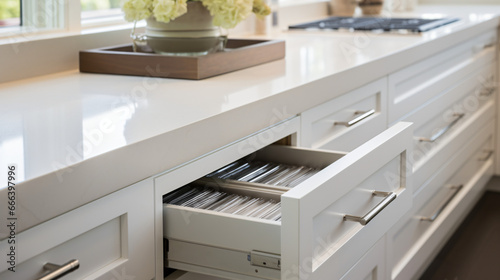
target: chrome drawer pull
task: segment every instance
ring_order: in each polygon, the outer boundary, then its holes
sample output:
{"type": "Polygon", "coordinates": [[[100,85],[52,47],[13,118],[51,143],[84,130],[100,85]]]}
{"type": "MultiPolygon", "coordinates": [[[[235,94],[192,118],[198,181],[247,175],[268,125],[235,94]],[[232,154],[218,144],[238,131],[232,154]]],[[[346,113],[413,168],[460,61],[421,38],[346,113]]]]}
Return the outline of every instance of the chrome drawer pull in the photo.
{"type": "Polygon", "coordinates": [[[396,199],[397,195],[393,192],[372,191],[372,195],[375,196],[382,197],[386,197],[380,202],[366,214],[362,217],[358,216],[346,215],[345,214],[343,220],[346,221],[353,221],[358,222],[362,225],[366,225],[367,224],[378,214],[387,206],[394,200],[396,199]]]}
{"type": "Polygon", "coordinates": [[[476,53],[486,49],[495,47],[496,46],[496,42],[491,42],[489,43],[484,43],[473,46],[473,51],[476,53]]]}
{"type": "Polygon", "coordinates": [[[74,259],[66,263],[61,265],[57,265],[52,263],[46,263],[43,267],[44,271],[45,270],[51,271],[49,273],[45,275],[38,279],[39,280],[53,280],[58,279],[65,275],[74,271],[79,268],[79,261],[74,259]]]}
{"type": "Polygon", "coordinates": [[[459,192],[463,187],[463,185],[458,185],[460,186],[453,186],[450,188],[455,189],[453,192],[453,193],[434,214],[429,217],[421,217],[420,220],[422,221],[434,222],[437,218],[447,206],[454,198],[459,192]]]}
{"type": "Polygon", "coordinates": [[[363,114],[347,122],[334,122],[334,126],[337,125],[343,125],[347,127],[353,126],[354,124],[358,123],[363,120],[367,118],[375,113],[375,109],[371,109],[370,111],[364,112],[356,111],[355,114],[359,114],[361,113],[363,114]]]}
{"type": "Polygon", "coordinates": [[[482,96],[486,97],[490,96],[495,92],[496,86],[492,86],[490,87],[484,88],[482,92],[481,90],[480,96],[482,96]]]}
{"type": "Polygon", "coordinates": [[[496,42],[490,42],[492,43],[488,43],[483,46],[483,49],[485,49],[489,48],[494,47],[496,46],[496,42]]]}
{"type": "Polygon", "coordinates": [[[484,150],[486,151],[483,151],[487,153],[485,157],[479,158],[478,157],[478,161],[487,161],[494,153],[494,151],[492,150],[484,150]]]}
{"type": "Polygon", "coordinates": [[[420,142],[433,142],[437,140],[453,127],[459,120],[465,116],[465,114],[463,113],[457,114],[459,113],[455,113],[454,116],[456,116],[455,120],[454,120],[445,127],[441,129],[431,137],[429,138],[422,137],[420,138],[419,139],[420,142]]]}

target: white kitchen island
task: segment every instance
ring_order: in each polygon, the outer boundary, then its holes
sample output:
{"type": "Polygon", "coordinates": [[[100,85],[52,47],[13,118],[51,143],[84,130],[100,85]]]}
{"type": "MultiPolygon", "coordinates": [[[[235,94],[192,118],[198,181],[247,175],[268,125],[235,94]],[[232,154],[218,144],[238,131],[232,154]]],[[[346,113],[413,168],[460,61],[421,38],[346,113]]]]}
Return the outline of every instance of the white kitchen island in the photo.
{"type": "MultiPolygon", "coordinates": [[[[394,278],[415,275],[424,263],[434,247],[439,245],[473,204],[486,180],[493,174],[493,157],[484,157],[499,148],[495,137],[496,94],[498,7],[473,7],[423,6],[413,16],[458,16],[461,21],[418,35],[289,31],[276,36],[286,41],[286,59],[199,81],[109,75],[83,74],[75,70],[36,78],[0,84],[0,162],[2,166],[16,166],[16,236],[21,252],[17,261],[33,268],[33,276],[40,272],[40,264],[49,260],[30,261],[31,257],[42,255],[59,246],[61,251],[53,253],[61,264],[72,258],[63,247],[80,237],[85,239],[71,248],[84,248],[93,239],[87,234],[123,240],[106,252],[114,252],[85,272],[82,263],[81,273],[105,278],[118,272],[132,274],[141,280],[161,276],[163,260],[161,195],[284,137],[288,137],[292,145],[314,148],[336,149],[335,144],[328,146],[332,138],[346,137],[338,143],[360,141],[343,151],[354,150],[352,160],[362,153],[355,148],[367,142],[380,143],[372,138],[399,121],[414,122],[413,129],[431,137],[433,129],[444,127],[455,119],[443,117],[458,104],[468,104],[470,96],[477,97],[478,105],[467,112],[434,148],[415,146],[408,136],[393,136],[409,141],[391,153],[404,159],[415,166],[401,185],[409,188],[408,203],[399,202],[392,210],[402,215],[387,214],[382,225],[394,226],[389,232],[377,231],[377,225],[352,240],[376,232],[377,239],[343,248],[335,257],[342,259],[341,252],[353,249],[342,268],[334,271],[341,277],[354,265],[369,268],[362,260],[381,260],[375,256],[387,254],[387,263],[377,264],[381,278],[394,278]],[[423,243],[402,252],[392,250],[397,241],[390,239],[438,190],[425,186],[448,182],[458,172],[467,175],[461,184],[466,191],[455,196],[466,202],[450,219],[438,222],[446,226],[433,226],[442,238],[423,243]],[[329,118],[328,110],[341,111],[351,105],[371,106],[372,100],[375,113],[367,118],[368,125],[360,123],[352,127],[353,131],[334,130],[331,138],[328,130],[314,124],[329,118]],[[464,162],[473,157],[486,158],[477,166],[466,166],[464,162]],[[30,242],[37,243],[57,234],[54,241],[32,247],[22,246],[30,242]],[[425,151],[418,160],[410,161],[411,150],[425,151]],[[100,219],[84,215],[93,208],[100,219]],[[244,151],[234,147],[247,140],[244,151]],[[108,200],[122,206],[106,207],[108,200]],[[445,123],[438,122],[426,128],[427,123],[437,119],[445,123]],[[318,142],[310,137],[319,133],[318,142]],[[139,188],[142,196],[133,195],[139,188]]],[[[7,249],[10,231],[2,225],[0,232],[2,254],[7,249]]],[[[8,204],[8,189],[0,189],[1,206],[8,204]]],[[[8,210],[6,205],[0,212],[1,224],[7,224],[8,210]]],[[[6,170],[0,175],[2,187],[8,182],[6,170]]],[[[93,245],[98,248],[87,255],[100,254],[102,245],[93,245]]],[[[360,181],[345,188],[344,193],[364,182],[360,181]]],[[[1,263],[0,271],[6,270],[10,264],[1,263]]],[[[379,169],[359,177],[368,178],[379,169]]]]}

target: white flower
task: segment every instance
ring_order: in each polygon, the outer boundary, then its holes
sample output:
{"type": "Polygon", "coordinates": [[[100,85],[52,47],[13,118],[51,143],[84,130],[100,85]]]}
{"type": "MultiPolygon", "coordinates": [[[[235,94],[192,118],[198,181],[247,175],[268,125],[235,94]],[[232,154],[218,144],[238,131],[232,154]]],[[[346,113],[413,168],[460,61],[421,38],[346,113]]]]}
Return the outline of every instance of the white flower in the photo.
{"type": "Polygon", "coordinates": [[[214,18],[213,20],[213,24],[225,28],[234,28],[237,24],[243,20],[252,12],[253,0],[202,0],[204,6],[206,6],[214,18]]]}
{"type": "Polygon", "coordinates": [[[164,22],[166,23],[186,13],[187,11],[187,5],[186,0],[154,0],[153,4],[154,8],[153,10],[153,14],[157,21],[164,22]]]}
{"type": "Polygon", "coordinates": [[[137,21],[148,18],[151,14],[151,12],[153,5],[153,1],[151,0],[127,0],[124,4],[122,8],[125,14],[125,19],[128,21],[137,21]]]}
{"type": "Polygon", "coordinates": [[[271,10],[269,6],[262,0],[255,0],[253,1],[253,5],[252,12],[254,13],[259,17],[261,17],[269,15],[271,12],[271,10]]]}
{"type": "Polygon", "coordinates": [[[238,23],[247,18],[249,14],[253,12],[259,16],[264,16],[269,14],[270,10],[263,0],[126,0],[122,8],[125,14],[126,21],[137,21],[148,18],[153,15],[157,21],[166,23],[186,13],[187,11],[187,1],[201,1],[203,5],[209,10],[211,15],[214,17],[213,22],[214,26],[220,26],[226,28],[234,28],[238,23]]]}

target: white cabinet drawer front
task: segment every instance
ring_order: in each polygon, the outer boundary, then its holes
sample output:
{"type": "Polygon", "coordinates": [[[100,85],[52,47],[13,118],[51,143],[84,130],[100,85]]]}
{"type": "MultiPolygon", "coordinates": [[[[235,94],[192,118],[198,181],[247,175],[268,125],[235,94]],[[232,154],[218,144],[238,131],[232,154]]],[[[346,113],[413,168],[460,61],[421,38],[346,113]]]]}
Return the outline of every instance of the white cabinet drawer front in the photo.
{"type": "Polygon", "coordinates": [[[424,143],[436,143],[447,137],[447,135],[482,107],[486,103],[494,99],[494,94],[496,91],[494,86],[495,68],[495,64],[491,63],[477,71],[472,75],[459,84],[433,100],[433,101],[409,116],[405,118],[405,121],[411,121],[415,123],[415,148],[419,148],[423,149],[424,143]]]}
{"type": "Polygon", "coordinates": [[[43,274],[43,265],[48,262],[60,265],[66,263],[72,259],[78,260],[80,264],[79,268],[68,275],[66,279],[81,279],[102,268],[108,264],[119,260],[121,256],[120,240],[121,236],[120,224],[120,216],[89,231],[26,261],[16,267],[16,272],[12,273],[8,271],[0,275],[2,279],[39,279],[43,274]]]}
{"type": "Polygon", "coordinates": [[[433,56],[419,63],[413,65],[389,76],[389,85],[388,90],[390,103],[389,108],[389,123],[395,122],[418,106],[423,104],[442,92],[455,85],[465,78],[472,72],[484,65],[493,61],[496,56],[495,45],[496,39],[496,32],[488,32],[462,44],[444,52],[433,56]]]}
{"type": "Polygon", "coordinates": [[[434,149],[426,150],[416,150],[414,156],[415,154],[414,163],[418,159],[423,158],[414,165],[413,176],[414,191],[418,192],[426,180],[438,169],[443,166],[447,159],[451,157],[462,147],[469,141],[471,137],[478,133],[486,124],[492,120],[495,114],[495,104],[492,100],[486,104],[469,118],[464,120],[463,124],[456,128],[455,131],[450,132],[449,136],[441,141],[434,149]]]}
{"type": "Polygon", "coordinates": [[[491,175],[493,139],[492,133],[493,121],[486,126],[464,147],[441,168],[436,173],[424,186],[414,199],[413,210],[400,221],[388,234],[388,253],[392,271],[392,279],[410,279],[417,270],[429,258],[433,250],[422,251],[417,254],[430,238],[438,238],[433,242],[438,244],[441,237],[433,235],[444,221],[449,225],[445,228],[439,229],[442,235],[450,230],[450,226],[455,224],[461,216],[457,213],[464,213],[481,191],[481,188],[491,175]],[[466,196],[471,198],[467,201],[459,202],[466,196]],[[454,217],[449,215],[456,212],[454,217]]]}
{"type": "Polygon", "coordinates": [[[343,280],[379,280],[386,279],[386,275],[385,242],[385,238],[382,238],[340,279],[343,280]]]}
{"type": "Polygon", "coordinates": [[[418,190],[422,183],[456,150],[463,146],[467,140],[494,116],[495,98],[495,88],[490,85],[495,76],[494,64],[488,64],[457,86],[436,98],[432,102],[405,118],[405,121],[414,122],[415,126],[413,156],[412,160],[414,164],[415,184],[414,192],[418,190]]]}
{"type": "Polygon", "coordinates": [[[334,279],[339,278],[366,253],[367,249],[373,245],[411,206],[411,191],[405,178],[411,170],[405,157],[411,153],[408,144],[412,132],[407,123],[399,123],[356,149],[302,184],[285,193],[281,198],[282,208],[282,279],[334,279]],[[376,199],[380,202],[379,197],[371,197],[370,191],[380,189],[384,191],[390,190],[397,194],[397,198],[391,202],[366,225],[352,221],[344,221],[344,215],[364,215],[371,211],[376,199]],[[342,207],[354,212],[347,213],[342,207]]]}
{"type": "MultiPolygon", "coordinates": [[[[461,83],[449,91],[433,100],[433,102],[422,108],[404,120],[414,122],[415,128],[414,151],[430,151],[451,134],[455,130],[463,124],[465,120],[481,109],[481,107],[489,101],[494,100],[494,94],[495,90],[492,86],[495,73],[494,68],[495,64],[489,64],[461,83]],[[485,83],[489,83],[488,87],[485,83]]],[[[416,158],[415,167],[418,167],[418,159],[416,158]]],[[[415,154],[416,157],[421,154],[415,154]]]]}
{"type": "Polygon", "coordinates": [[[346,151],[350,151],[376,135],[385,129],[386,125],[386,120],[387,80],[384,78],[371,83],[307,111],[301,113],[301,146],[314,148],[346,151]]]}
{"type": "MultiPolygon", "coordinates": [[[[112,279],[117,276],[150,279],[154,278],[154,244],[151,240],[153,236],[153,209],[150,201],[152,197],[152,180],[148,183],[141,182],[129,188],[114,193],[20,233],[16,237],[16,272],[8,271],[5,263],[0,264],[0,279],[37,279],[47,273],[42,267],[47,263],[61,265],[73,259],[78,260],[80,267],[67,275],[63,279],[112,279]]],[[[0,251],[5,252],[8,245],[5,239],[0,245],[0,251]]]]}
{"type": "Polygon", "coordinates": [[[367,213],[383,200],[383,197],[374,197],[372,191],[393,192],[397,193],[403,188],[399,179],[402,156],[397,156],[383,166],[375,173],[362,182],[355,188],[340,198],[314,217],[312,222],[314,227],[313,238],[315,241],[314,245],[313,258],[318,262],[317,266],[322,263],[322,259],[330,256],[334,250],[349,242],[345,241],[356,232],[367,229],[356,222],[348,221],[344,221],[344,215],[348,215],[363,216],[367,213]]]}
{"type": "MultiPolygon", "coordinates": [[[[280,222],[167,204],[163,208],[163,235],[173,246],[169,246],[167,262],[170,267],[221,276],[229,276],[241,279],[300,279],[317,279],[325,279],[325,274],[338,279],[367,252],[385,232],[411,205],[411,191],[406,181],[408,144],[411,134],[410,124],[399,123],[346,155],[335,152],[314,150],[285,146],[270,146],[258,151],[255,156],[257,160],[272,160],[283,163],[319,167],[323,169],[280,196],[282,218],[280,222]],[[343,220],[346,214],[362,216],[377,206],[383,200],[386,207],[374,210],[374,218],[364,226],[357,222],[343,220]],[[264,253],[279,261],[279,267],[271,268],[253,264],[254,258],[261,259],[264,253]],[[392,201],[372,195],[374,190],[394,193],[396,198],[392,201]],[[206,258],[206,253],[226,260],[217,262],[206,258]],[[306,251],[297,250],[305,246],[306,251]],[[256,252],[257,257],[250,256],[256,252]]],[[[266,188],[262,188],[262,196],[272,196],[266,188]]],[[[242,189],[250,184],[242,184],[242,189]]]]}
{"type": "Polygon", "coordinates": [[[452,157],[440,168],[436,172],[423,186],[414,196],[414,205],[415,209],[420,209],[426,205],[433,198],[435,193],[450,186],[459,186],[465,184],[479,170],[480,170],[487,161],[492,159],[494,151],[493,148],[494,141],[493,140],[492,129],[494,126],[493,121],[491,121],[486,125],[467,143],[452,157]]]}

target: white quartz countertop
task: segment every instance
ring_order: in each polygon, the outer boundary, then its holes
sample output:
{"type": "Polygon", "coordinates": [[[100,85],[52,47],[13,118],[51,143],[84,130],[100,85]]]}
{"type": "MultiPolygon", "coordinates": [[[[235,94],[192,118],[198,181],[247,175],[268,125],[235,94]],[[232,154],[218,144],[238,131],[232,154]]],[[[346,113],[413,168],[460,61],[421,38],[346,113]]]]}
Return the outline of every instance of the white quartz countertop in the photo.
{"type": "MultiPolygon", "coordinates": [[[[199,81],[80,73],[76,70],[24,80],[0,84],[0,165],[4,171],[0,173],[0,205],[6,205],[7,166],[14,164],[18,171],[16,178],[18,232],[122,188],[180,165],[337,96],[422,59],[432,53],[441,51],[498,26],[496,13],[500,11],[500,6],[422,6],[415,12],[396,16],[459,17],[459,21],[420,35],[375,34],[368,32],[345,33],[328,31],[292,31],[280,33],[274,37],[286,40],[286,58],[254,67],[199,81]]],[[[0,208],[0,219],[6,221],[7,210],[0,208]]],[[[0,240],[8,234],[0,228],[0,240]]]]}

